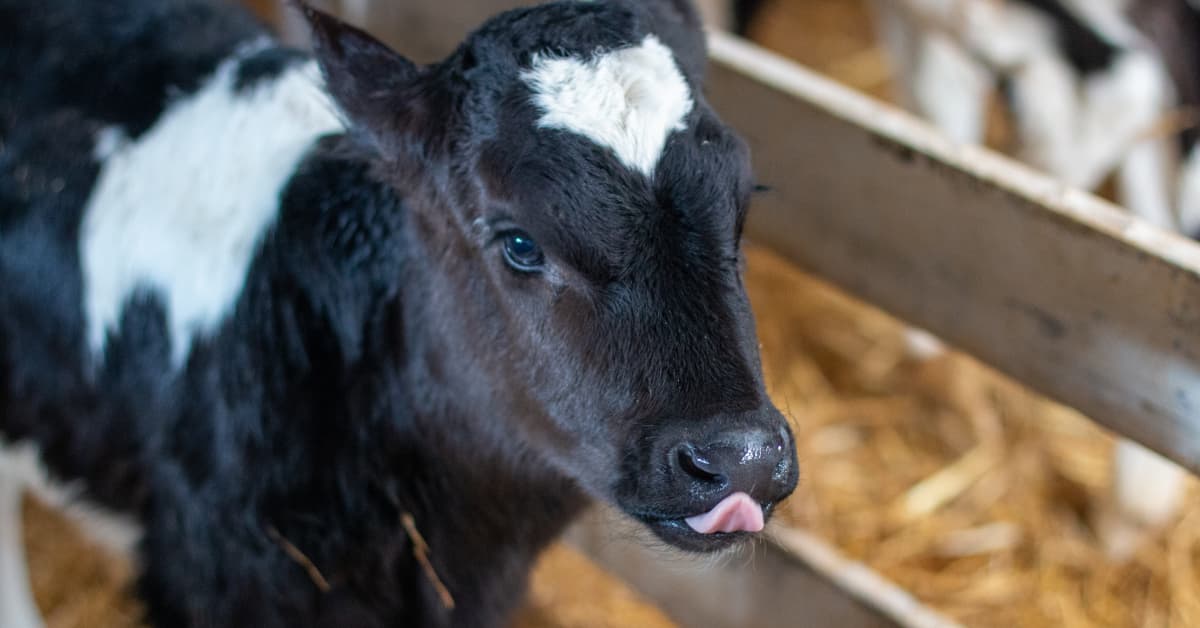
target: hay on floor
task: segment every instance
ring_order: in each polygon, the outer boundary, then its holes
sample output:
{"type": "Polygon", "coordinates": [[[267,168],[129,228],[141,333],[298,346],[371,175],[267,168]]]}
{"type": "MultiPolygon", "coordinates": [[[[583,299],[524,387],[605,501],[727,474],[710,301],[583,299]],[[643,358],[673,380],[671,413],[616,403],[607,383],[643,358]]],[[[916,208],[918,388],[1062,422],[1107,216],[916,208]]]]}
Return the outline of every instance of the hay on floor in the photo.
{"type": "Polygon", "coordinates": [[[949,354],[923,363],[908,355],[903,324],[849,298],[763,251],[750,251],[748,284],[757,317],[770,393],[795,423],[802,471],[802,488],[779,514],[788,522],[814,531],[948,615],[970,626],[1200,626],[1200,578],[1197,574],[1197,552],[1200,547],[1200,495],[1193,481],[1182,515],[1165,529],[1149,535],[1128,561],[1108,557],[1097,528],[1111,505],[1109,490],[1114,439],[1078,414],[1032,393],[963,355],[949,354]]]}

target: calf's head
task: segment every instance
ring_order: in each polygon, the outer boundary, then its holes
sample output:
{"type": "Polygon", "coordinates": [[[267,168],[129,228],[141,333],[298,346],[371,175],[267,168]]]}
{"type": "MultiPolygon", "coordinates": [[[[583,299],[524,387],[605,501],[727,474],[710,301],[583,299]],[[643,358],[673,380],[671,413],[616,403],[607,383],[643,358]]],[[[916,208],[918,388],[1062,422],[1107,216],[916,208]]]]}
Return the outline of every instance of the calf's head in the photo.
{"type": "Polygon", "coordinates": [[[425,289],[404,299],[419,299],[432,377],[478,418],[471,428],[530,464],[545,464],[650,526],[662,538],[684,549],[715,550],[759,530],[775,504],[792,492],[797,478],[793,440],[786,422],[764,393],[753,320],[741,279],[739,240],[751,185],[747,148],[708,106],[700,90],[705,47],[695,14],[684,0],[615,0],[608,2],[565,1],[505,13],[489,21],[442,63],[420,69],[360,31],[310,10],[317,50],[332,94],[375,161],[376,171],[403,193],[411,213],[413,276],[425,289]]]}

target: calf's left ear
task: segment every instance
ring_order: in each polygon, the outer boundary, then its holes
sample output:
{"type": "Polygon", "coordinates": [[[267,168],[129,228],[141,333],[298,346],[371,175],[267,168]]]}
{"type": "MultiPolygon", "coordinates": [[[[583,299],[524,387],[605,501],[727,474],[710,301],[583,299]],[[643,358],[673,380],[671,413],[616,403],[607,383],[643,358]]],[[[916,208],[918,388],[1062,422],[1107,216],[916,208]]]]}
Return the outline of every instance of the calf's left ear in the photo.
{"type": "Polygon", "coordinates": [[[301,1],[296,2],[311,30],[315,55],[325,77],[326,88],[357,131],[361,132],[384,154],[391,153],[397,140],[407,135],[406,129],[412,128],[411,116],[415,109],[415,80],[420,72],[416,65],[367,33],[301,1]]]}

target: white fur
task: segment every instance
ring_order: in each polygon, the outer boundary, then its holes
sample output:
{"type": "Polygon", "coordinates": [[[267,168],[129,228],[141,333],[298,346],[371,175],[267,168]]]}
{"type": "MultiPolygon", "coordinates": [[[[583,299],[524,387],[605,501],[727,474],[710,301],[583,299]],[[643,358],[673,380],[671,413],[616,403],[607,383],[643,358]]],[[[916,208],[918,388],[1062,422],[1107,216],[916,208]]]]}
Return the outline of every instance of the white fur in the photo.
{"type": "Polygon", "coordinates": [[[1151,131],[1173,99],[1168,73],[1159,59],[1139,48],[1125,48],[1112,66],[1102,72],[1081,78],[1058,52],[1034,54],[1013,77],[1014,105],[1023,159],[1070,184],[1092,190],[1116,169],[1119,175],[1121,200],[1131,212],[1154,225],[1169,229],[1177,228],[1172,207],[1169,172],[1173,166],[1169,148],[1163,139],[1151,137],[1151,131]]]}
{"type": "Polygon", "coordinates": [[[980,143],[984,139],[987,103],[994,79],[989,69],[965,51],[957,40],[944,32],[928,30],[893,0],[874,0],[873,5],[882,42],[892,61],[899,99],[905,107],[927,119],[954,140],[963,143],[980,143]]]}
{"type": "Polygon", "coordinates": [[[914,77],[912,100],[918,112],[927,117],[955,141],[966,143],[980,143],[984,138],[988,97],[992,82],[985,69],[965,54],[946,37],[935,34],[922,45],[918,70],[914,77]]]}
{"type": "Polygon", "coordinates": [[[128,142],[126,137],[119,127],[107,127],[98,132],[93,153],[93,158],[102,163],[107,160],[119,151],[127,146],[128,142]]]}
{"type": "Polygon", "coordinates": [[[1131,441],[1123,440],[1117,443],[1114,464],[1114,493],[1118,506],[1124,515],[1143,525],[1156,527],[1167,523],[1176,512],[1186,489],[1186,472],[1175,464],[1153,452],[1131,441]]]}
{"type": "Polygon", "coordinates": [[[1084,141],[1079,149],[1080,157],[1091,157],[1093,169],[1089,176],[1081,177],[1086,187],[1093,188],[1099,184],[1102,178],[1126,157],[1153,128],[1170,105],[1171,95],[1170,80],[1165,67],[1152,55],[1140,50],[1129,50],[1121,55],[1111,69],[1086,81],[1083,89],[1084,111],[1082,121],[1084,141]]]}
{"type": "MultiPolygon", "coordinates": [[[[1023,63],[1013,75],[1014,111],[1022,146],[1021,155],[1023,159],[1075,186],[1092,189],[1114,170],[1153,126],[1168,105],[1170,94],[1169,79],[1163,65],[1147,52],[1134,48],[1125,48],[1112,67],[1098,74],[1082,77],[1069,64],[1051,37],[1044,42],[1032,43],[1023,63]]],[[[1104,30],[1115,31],[1122,40],[1133,37],[1122,30],[1120,15],[1102,12],[1103,6],[1094,4],[1086,17],[1107,16],[1104,30]]],[[[1031,12],[1027,20],[1040,19],[1031,12]]],[[[1048,33],[1048,23],[1039,29],[1048,33]]]]}
{"type": "Polygon", "coordinates": [[[1012,2],[997,2],[973,0],[877,0],[876,6],[895,5],[889,8],[906,13],[926,33],[941,33],[952,39],[985,66],[994,71],[1014,69],[1024,63],[1031,53],[1051,49],[1056,41],[1052,25],[1040,14],[1012,2]]]}
{"type": "Polygon", "coordinates": [[[1179,229],[1179,223],[1172,208],[1173,198],[1171,194],[1171,173],[1176,170],[1177,164],[1171,153],[1170,142],[1160,138],[1139,141],[1125,157],[1118,172],[1120,202],[1133,213],[1151,224],[1164,229],[1179,229]]]}
{"type": "Polygon", "coordinates": [[[334,107],[322,88],[317,67],[312,61],[240,95],[233,90],[238,57],[225,62],[197,93],[174,103],[136,143],[117,137],[118,132],[109,128],[97,139],[96,156],[103,160],[102,170],[86,208],[80,243],[85,281],[85,300],[90,348],[99,354],[132,293],[141,287],[155,290],[165,303],[176,364],[186,357],[195,336],[208,333],[223,320],[239,294],[254,250],[276,216],[279,194],[315,138],[342,128],[334,107]]]}
{"type": "MultiPolygon", "coordinates": [[[[1042,13],[1014,2],[979,2],[972,0],[880,0],[875,3],[885,19],[884,25],[893,54],[904,66],[900,73],[912,95],[910,105],[958,139],[982,132],[974,124],[980,117],[982,94],[977,73],[979,67],[1011,73],[1022,158],[1073,185],[1092,189],[1133,151],[1169,105],[1172,93],[1167,72],[1123,14],[1127,0],[1060,0],[1065,8],[1123,51],[1113,67],[1097,75],[1081,78],[1062,55],[1053,24],[1042,13]],[[958,48],[961,59],[947,48],[958,48]]],[[[1129,179],[1145,202],[1134,203],[1137,212],[1162,225],[1167,190],[1149,190],[1155,176],[1147,176],[1154,152],[1144,150],[1129,179]]]]}
{"type": "Polygon", "coordinates": [[[694,106],[690,90],[669,49],[651,34],[639,45],[600,54],[591,59],[537,55],[522,77],[534,93],[534,101],[541,110],[540,127],[566,130],[588,138],[597,144],[611,149],[623,164],[648,176],[653,174],[670,133],[686,128],[684,120],[694,106]]]}
{"type": "Polygon", "coordinates": [[[1092,167],[1076,162],[1077,151],[1075,142],[1084,141],[1077,126],[1081,105],[1078,98],[1078,77],[1065,59],[1056,54],[1039,55],[1022,66],[1012,77],[1012,103],[1021,159],[1074,185],[1082,184],[1081,177],[1076,171],[1091,171],[1092,167]]]}

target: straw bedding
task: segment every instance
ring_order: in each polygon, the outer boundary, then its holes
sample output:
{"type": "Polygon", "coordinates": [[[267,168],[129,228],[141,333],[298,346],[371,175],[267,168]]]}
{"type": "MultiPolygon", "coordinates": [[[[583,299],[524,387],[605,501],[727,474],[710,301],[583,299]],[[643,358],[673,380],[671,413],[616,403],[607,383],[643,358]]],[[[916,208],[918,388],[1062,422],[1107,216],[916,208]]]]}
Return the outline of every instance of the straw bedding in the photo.
{"type": "Polygon", "coordinates": [[[957,620],[971,626],[1200,626],[1200,580],[1196,570],[1200,543],[1200,494],[1193,485],[1181,519],[1159,533],[1151,533],[1127,561],[1110,559],[1098,534],[1111,511],[1108,494],[1113,439],[1079,415],[1033,394],[966,357],[952,354],[921,363],[907,356],[903,324],[846,297],[761,250],[750,254],[748,286],[757,311],[767,379],[772,395],[794,420],[803,472],[801,489],[780,514],[783,521],[810,529],[957,620]]]}

